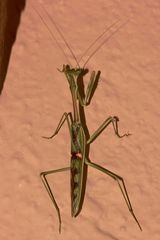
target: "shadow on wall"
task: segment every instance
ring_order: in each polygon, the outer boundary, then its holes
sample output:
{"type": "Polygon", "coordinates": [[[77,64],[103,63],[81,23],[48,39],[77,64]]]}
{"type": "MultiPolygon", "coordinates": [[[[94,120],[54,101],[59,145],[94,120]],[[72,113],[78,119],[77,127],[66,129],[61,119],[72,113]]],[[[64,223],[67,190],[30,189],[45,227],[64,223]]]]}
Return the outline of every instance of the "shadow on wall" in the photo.
{"type": "Polygon", "coordinates": [[[21,13],[24,9],[26,0],[0,0],[0,94],[1,94],[4,84],[5,78],[6,76],[10,58],[12,47],[16,39],[17,30],[20,23],[20,19],[21,13]]]}

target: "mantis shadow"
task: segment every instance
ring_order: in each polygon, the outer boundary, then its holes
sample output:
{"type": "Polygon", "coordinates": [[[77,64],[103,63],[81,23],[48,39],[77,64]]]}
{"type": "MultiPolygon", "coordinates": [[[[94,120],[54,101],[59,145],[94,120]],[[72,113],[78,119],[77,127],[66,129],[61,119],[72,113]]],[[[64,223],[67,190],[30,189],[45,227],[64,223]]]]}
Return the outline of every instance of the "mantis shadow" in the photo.
{"type": "Polygon", "coordinates": [[[24,10],[25,6],[26,0],[3,0],[1,1],[0,2],[0,95],[2,91],[8,68],[10,56],[11,56],[12,47],[16,39],[16,37],[19,24],[20,26],[20,22],[21,12],[24,10]]]}
{"type": "MultiPolygon", "coordinates": [[[[79,104],[79,108],[80,120],[83,127],[84,132],[87,140],[88,138],[89,140],[90,136],[89,129],[88,129],[86,121],[85,112],[84,107],[79,104]]],[[[80,74],[78,78],[79,78],[77,82],[78,86],[79,92],[83,99],[84,99],[85,95],[84,86],[84,76],[89,73],[88,69],[84,69],[84,71],[80,74]]],[[[82,187],[82,198],[80,203],[80,207],[79,211],[77,215],[81,212],[84,201],[85,194],[86,190],[86,185],[88,174],[88,165],[85,164],[84,167],[84,176],[83,183],[84,183],[82,187]]],[[[90,98],[88,104],[89,105],[96,89],[98,87],[99,79],[100,81],[100,76],[101,72],[99,71],[98,70],[96,77],[95,83],[94,84],[92,93],[90,98]]],[[[110,239],[115,240],[120,240],[112,234],[108,232],[100,230],[105,235],[109,237],[110,239]]],[[[90,144],[87,144],[86,147],[85,157],[90,161],[89,156],[90,148],[90,144]]]]}
{"type": "MultiPolygon", "coordinates": [[[[86,140],[90,138],[89,130],[87,126],[85,114],[84,106],[81,106],[80,102],[79,104],[79,109],[80,121],[83,127],[84,132],[86,137],[86,140]]],[[[83,99],[84,99],[85,96],[84,77],[87,73],[88,75],[89,70],[88,69],[84,69],[78,77],[77,81],[79,92],[83,99]]],[[[82,196],[80,204],[79,213],[78,211],[77,216],[80,212],[82,208],[84,200],[84,198],[86,190],[86,185],[88,173],[88,167],[85,163],[84,166],[84,174],[82,190],[82,196]]],[[[95,81],[94,84],[90,98],[87,105],[89,105],[96,89],[98,85],[100,77],[101,72],[99,70],[96,75],[95,81]]],[[[86,159],[89,159],[90,144],[87,144],[86,147],[85,155],[86,159]]]]}

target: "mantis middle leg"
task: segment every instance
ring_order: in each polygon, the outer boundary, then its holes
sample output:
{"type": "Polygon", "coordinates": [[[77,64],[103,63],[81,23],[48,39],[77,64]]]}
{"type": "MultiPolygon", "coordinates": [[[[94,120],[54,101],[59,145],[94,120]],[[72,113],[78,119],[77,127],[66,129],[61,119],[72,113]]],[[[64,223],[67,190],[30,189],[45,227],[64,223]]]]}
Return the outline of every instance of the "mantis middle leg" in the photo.
{"type": "Polygon", "coordinates": [[[63,114],[61,118],[55,131],[50,137],[47,137],[43,136],[43,138],[49,139],[53,138],[57,133],[58,135],[58,133],[65,121],[66,120],[67,120],[69,131],[71,135],[71,126],[70,122],[74,121],[72,120],[72,116],[71,112],[67,113],[66,112],[64,113],[63,114]]]}
{"type": "Polygon", "coordinates": [[[123,138],[121,137],[132,135],[128,133],[126,134],[120,135],[118,129],[118,124],[119,118],[117,116],[111,117],[111,116],[107,118],[102,124],[92,135],[88,140],[87,143],[88,144],[92,143],[103,131],[108,125],[112,123],[115,134],[120,138],[123,138]]]}

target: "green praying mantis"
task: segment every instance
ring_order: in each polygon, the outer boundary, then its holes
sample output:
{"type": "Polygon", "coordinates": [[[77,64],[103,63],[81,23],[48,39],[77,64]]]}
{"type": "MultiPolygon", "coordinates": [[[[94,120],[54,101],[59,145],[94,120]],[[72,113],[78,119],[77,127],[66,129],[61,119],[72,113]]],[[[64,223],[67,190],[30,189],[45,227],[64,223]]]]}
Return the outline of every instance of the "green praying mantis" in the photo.
{"type": "MultiPolygon", "coordinates": [[[[102,44],[90,55],[85,63],[82,68],[80,66],[72,50],[66,41],[61,31],[57,27],[55,23],[52,18],[53,25],[56,29],[64,41],[66,45],[76,62],[77,68],[72,68],[69,64],[63,65],[63,68],[59,71],[63,73],[68,82],[71,94],[73,106],[73,112],[64,112],[60,120],[56,129],[53,134],[49,137],[42,137],[44,138],[51,139],[56,136],[59,132],[64,123],[67,122],[68,127],[70,136],[71,146],[71,159],[70,166],[65,167],[60,169],[51,170],[42,172],[40,174],[41,179],[54,206],[57,212],[59,221],[59,232],[61,232],[61,216],[59,208],[47,179],[47,175],[66,171],[70,171],[71,175],[71,213],[72,217],[77,217],[81,210],[84,198],[85,189],[87,177],[87,168],[91,167],[96,169],[107,175],[117,182],[124,199],[129,210],[134,219],[138,225],[141,231],[142,230],[141,226],[134,213],[128,194],[125,183],[122,177],[111,171],[97,164],[92,162],[89,158],[89,149],[92,142],[111,124],[113,127],[114,132],[118,138],[122,138],[131,134],[127,133],[120,135],[118,128],[118,124],[119,118],[116,116],[109,116],[92,135],[89,135],[85,120],[84,107],[90,104],[91,99],[97,86],[98,81],[100,76],[100,71],[97,72],[93,71],[90,78],[85,95],[82,85],[83,80],[84,76],[88,73],[88,69],[84,68],[86,64],[89,60],[96,52],[100,48],[102,44]]],[[[108,30],[107,28],[90,46],[87,50],[97,42],[108,30]]],[[[47,27],[53,37],[55,38],[42,17],[39,15],[44,23],[47,27]]],[[[110,29],[115,23],[109,27],[110,29]]],[[[103,45],[106,41],[106,38],[103,43],[103,45]]]]}

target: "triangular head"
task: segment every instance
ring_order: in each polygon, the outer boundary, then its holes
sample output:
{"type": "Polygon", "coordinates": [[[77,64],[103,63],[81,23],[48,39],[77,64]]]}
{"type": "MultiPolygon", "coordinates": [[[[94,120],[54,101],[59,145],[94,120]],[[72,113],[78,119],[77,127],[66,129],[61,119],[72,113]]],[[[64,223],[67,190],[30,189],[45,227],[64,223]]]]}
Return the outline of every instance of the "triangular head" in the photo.
{"type": "Polygon", "coordinates": [[[86,91],[86,93],[84,94],[80,86],[82,86],[81,82],[83,81],[83,77],[88,73],[88,69],[80,68],[72,68],[68,65],[63,65],[63,69],[61,70],[57,69],[61,72],[64,72],[69,84],[73,102],[74,120],[77,121],[79,120],[79,115],[78,111],[77,102],[78,101],[80,105],[84,107],[85,106],[89,105],[89,104],[97,86],[100,76],[100,71],[97,72],[97,73],[94,71],[92,71],[88,85],[86,91]]]}

